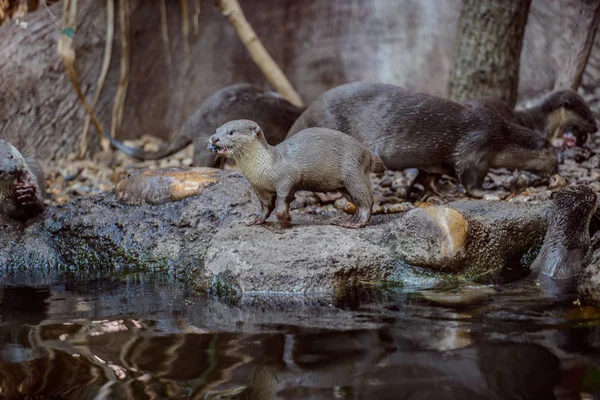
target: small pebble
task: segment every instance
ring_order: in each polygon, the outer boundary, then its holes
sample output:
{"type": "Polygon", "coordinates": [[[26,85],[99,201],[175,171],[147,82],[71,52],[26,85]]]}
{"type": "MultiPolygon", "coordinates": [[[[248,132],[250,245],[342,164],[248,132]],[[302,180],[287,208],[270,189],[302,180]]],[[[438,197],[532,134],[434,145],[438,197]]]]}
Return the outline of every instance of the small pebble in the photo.
{"type": "Polygon", "coordinates": [[[394,182],[394,181],[390,176],[386,176],[380,181],[379,186],[383,188],[388,188],[392,186],[394,182]]]}
{"type": "Polygon", "coordinates": [[[547,186],[551,189],[554,189],[561,188],[567,185],[567,183],[565,179],[561,176],[557,174],[554,174],[550,179],[549,186],[547,186]]]}
{"type": "Polygon", "coordinates": [[[499,201],[501,200],[500,196],[499,196],[495,194],[486,194],[483,196],[483,200],[490,201],[499,201]]]}

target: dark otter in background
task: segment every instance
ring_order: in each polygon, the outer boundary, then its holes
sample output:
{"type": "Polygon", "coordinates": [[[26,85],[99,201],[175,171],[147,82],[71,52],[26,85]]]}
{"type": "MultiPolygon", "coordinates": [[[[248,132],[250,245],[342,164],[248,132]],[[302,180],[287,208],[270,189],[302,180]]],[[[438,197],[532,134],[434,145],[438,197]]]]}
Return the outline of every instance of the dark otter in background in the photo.
{"type": "Polygon", "coordinates": [[[304,109],[296,106],[286,100],[280,95],[249,84],[242,83],[229,86],[219,90],[204,100],[200,106],[188,119],[173,139],[154,152],[149,152],[127,146],[121,142],[104,133],[113,146],[128,155],[141,160],[155,160],[169,156],[181,150],[193,142],[194,146],[193,164],[197,166],[212,167],[216,165],[214,154],[207,150],[208,139],[216,130],[220,126],[230,120],[245,118],[254,120],[264,127],[267,135],[267,139],[270,143],[277,144],[284,140],[289,129],[304,109]]]}
{"type": "Polygon", "coordinates": [[[0,139],[0,212],[5,213],[16,219],[25,219],[33,216],[43,210],[44,204],[43,202],[45,193],[43,189],[44,181],[44,174],[38,162],[33,157],[25,157],[13,146],[5,140],[0,139]]]}
{"type": "Polygon", "coordinates": [[[355,139],[343,133],[323,128],[306,129],[276,146],[270,146],[258,124],[248,120],[235,120],[221,126],[211,138],[209,147],[220,155],[233,158],[259,198],[262,207],[261,212],[251,224],[263,224],[276,206],[276,215],[282,226],[290,226],[289,205],[296,191],[303,190],[322,192],[339,191],[357,206],[357,211],[349,221],[336,220],[335,224],[350,228],[364,227],[370,220],[373,198],[370,177],[370,172],[383,172],[386,168],[381,160],[355,139]]]}
{"type": "Polygon", "coordinates": [[[575,92],[570,90],[561,90],[548,95],[537,105],[528,109],[517,111],[513,110],[500,100],[493,98],[484,98],[464,101],[463,104],[476,108],[483,108],[491,110],[502,116],[505,120],[539,132],[544,132],[549,140],[556,146],[562,140],[564,147],[568,148],[585,144],[589,135],[595,133],[598,129],[594,115],[583,98],[575,92]]]}
{"type": "Polygon", "coordinates": [[[403,89],[394,85],[371,83],[352,83],[339,86],[326,92],[313,102],[294,124],[288,134],[288,138],[309,127],[321,127],[333,129],[346,133],[377,152],[388,168],[395,170],[414,168],[430,173],[456,176],[471,196],[480,198],[483,194],[481,187],[488,169],[502,167],[527,170],[547,176],[552,175],[557,169],[558,164],[556,151],[547,140],[529,129],[507,122],[493,111],[468,107],[434,96],[403,89]]]}

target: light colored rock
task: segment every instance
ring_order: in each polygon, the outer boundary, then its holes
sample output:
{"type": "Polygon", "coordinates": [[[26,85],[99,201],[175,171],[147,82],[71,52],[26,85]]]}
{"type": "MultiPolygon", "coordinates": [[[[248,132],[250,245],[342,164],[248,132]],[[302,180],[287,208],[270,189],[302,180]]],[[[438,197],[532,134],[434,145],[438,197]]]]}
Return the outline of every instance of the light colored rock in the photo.
{"type": "MultiPolygon", "coordinates": [[[[268,226],[255,226],[249,227],[239,224],[219,230],[209,245],[205,258],[204,273],[211,286],[222,284],[239,292],[257,292],[262,291],[285,292],[304,292],[329,291],[338,286],[360,283],[366,284],[380,282],[388,279],[396,262],[389,249],[382,240],[383,229],[371,226],[361,230],[352,230],[330,225],[301,225],[295,222],[295,227],[285,230],[268,226]]],[[[295,217],[295,221],[303,219],[295,217]]]]}
{"type": "Polygon", "coordinates": [[[464,247],[468,234],[468,223],[464,217],[454,209],[447,207],[428,207],[410,210],[403,219],[404,225],[401,232],[396,233],[397,239],[395,245],[396,253],[399,258],[412,265],[424,267],[442,271],[453,271],[463,266],[465,258],[464,247]]]}
{"type": "Polygon", "coordinates": [[[425,299],[431,302],[445,306],[454,307],[463,307],[478,304],[484,301],[496,293],[496,290],[488,286],[484,285],[471,284],[469,285],[463,285],[451,290],[443,291],[424,291],[419,294],[425,299]]]}
{"type": "Polygon", "coordinates": [[[197,167],[195,168],[186,168],[170,167],[170,168],[147,170],[132,174],[121,180],[116,186],[115,192],[117,197],[122,203],[129,204],[143,204],[143,203],[155,205],[180,200],[187,197],[201,193],[205,188],[219,181],[220,170],[212,168],[197,167]]]}

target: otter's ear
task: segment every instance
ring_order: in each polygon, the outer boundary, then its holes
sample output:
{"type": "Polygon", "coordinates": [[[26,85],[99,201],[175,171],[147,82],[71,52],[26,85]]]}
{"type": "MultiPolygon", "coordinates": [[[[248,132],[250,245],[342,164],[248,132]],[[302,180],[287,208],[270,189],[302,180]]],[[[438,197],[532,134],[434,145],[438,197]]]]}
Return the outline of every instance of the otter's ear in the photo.
{"type": "Polygon", "coordinates": [[[564,99],[563,102],[563,107],[568,108],[571,106],[571,103],[569,99],[564,99]]]}
{"type": "Polygon", "coordinates": [[[258,125],[254,125],[251,129],[252,135],[254,136],[258,136],[258,133],[262,131],[261,130],[259,126],[258,125]]]}
{"type": "Polygon", "coordinates": [[[553,192],[551,192],[550,196],[549,196],[551,200],[554,199],[555,196],[557,192],[555,191],[553,192]]]}

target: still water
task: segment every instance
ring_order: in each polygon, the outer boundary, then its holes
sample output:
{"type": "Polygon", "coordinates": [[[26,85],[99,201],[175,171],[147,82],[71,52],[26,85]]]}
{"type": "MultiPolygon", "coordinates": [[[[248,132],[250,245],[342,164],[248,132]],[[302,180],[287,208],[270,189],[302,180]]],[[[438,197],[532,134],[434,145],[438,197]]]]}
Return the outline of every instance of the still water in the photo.
{"type": "Polygon", "coordinates": [[[188,293],[176,284],[132,277],[128,282],[97,281],[33,286],[13,285],[0,287],[0,394],[1,398],[70,399],[187,399],[600,399],[600,310],[578,305],[574,298],[541,299],[534,285],[504,286],[487,298],[454,305],[432,300],[447,293],[395,289],[382,292],[363,289],[332,298],[275,295],[247,297],[229,302],[188,293]]]}

